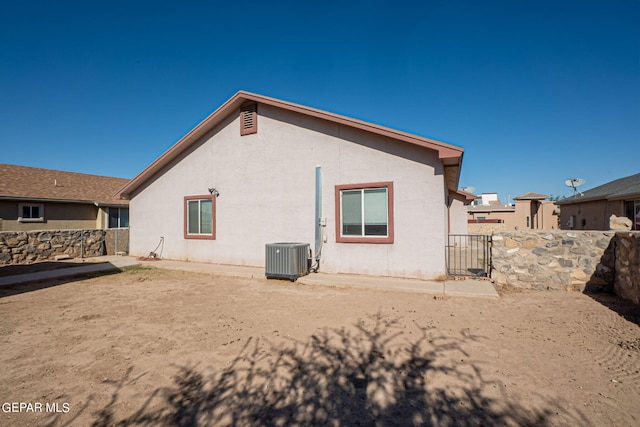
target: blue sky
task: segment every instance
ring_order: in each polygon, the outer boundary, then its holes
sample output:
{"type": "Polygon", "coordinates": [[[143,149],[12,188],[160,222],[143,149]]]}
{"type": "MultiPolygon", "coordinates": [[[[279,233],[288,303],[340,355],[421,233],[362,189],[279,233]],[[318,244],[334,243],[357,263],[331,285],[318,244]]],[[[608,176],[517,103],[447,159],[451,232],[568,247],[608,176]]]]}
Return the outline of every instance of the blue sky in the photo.
{"type": "Polygon", "coordinates": [[[144,1],[76,2],[35,1],[2,3],[0,18],[0,162],[130,178],[134,176],[238,90],[246,90],[361,119],[462,146],[465,150],[460,186],[474,186],[477,193],[497,191],[503,201],[529,191],[568,196],[572,190],[563,184],[568,177],[585,178],[584,190],[640,171],[640,0],[625,1],[455,1],[190,2],[170,3],[144,1]]]}

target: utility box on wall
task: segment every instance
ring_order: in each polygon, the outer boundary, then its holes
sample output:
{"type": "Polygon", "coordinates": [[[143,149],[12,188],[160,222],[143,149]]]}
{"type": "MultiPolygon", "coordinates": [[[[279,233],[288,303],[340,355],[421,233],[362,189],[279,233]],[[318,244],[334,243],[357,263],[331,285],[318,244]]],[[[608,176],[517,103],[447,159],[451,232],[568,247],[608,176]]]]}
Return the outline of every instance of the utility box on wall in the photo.
{"type": "Polygon", "coordinates": [[[266,268],[265,275],[268,278],[285,278],[294,281],[298,278],[309,273],[310,263],[310,245],[303,243],[274,243],[270,244],[266,244],[266,260],[265,264],[266,268]]]}

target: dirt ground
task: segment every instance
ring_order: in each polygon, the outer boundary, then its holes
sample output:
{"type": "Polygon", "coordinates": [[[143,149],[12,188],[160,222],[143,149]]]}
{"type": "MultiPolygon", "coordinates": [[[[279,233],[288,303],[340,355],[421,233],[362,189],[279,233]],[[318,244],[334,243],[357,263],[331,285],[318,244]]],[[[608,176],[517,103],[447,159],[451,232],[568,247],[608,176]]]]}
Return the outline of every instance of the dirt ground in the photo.
{"type": "Polygon", "coordinates": [[[0,289],[0,404],[0,425],[14,426],[203,425],[507,425],[640,426],[640,310],[611,296],[558,292],[506,292],[499,299],[439,298],[422,294],[307,286],[285,281],[232,279],[185,272],[143,268],[136,268],[117,274],[0,289]]]}

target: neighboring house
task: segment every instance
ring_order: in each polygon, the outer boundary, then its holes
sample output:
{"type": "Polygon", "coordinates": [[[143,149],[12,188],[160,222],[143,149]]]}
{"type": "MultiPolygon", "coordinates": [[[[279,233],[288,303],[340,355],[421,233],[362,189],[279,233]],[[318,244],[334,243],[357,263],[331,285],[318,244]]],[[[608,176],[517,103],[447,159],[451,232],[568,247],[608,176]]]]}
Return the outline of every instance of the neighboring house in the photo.
{"type": "Polygon", "coordinates": [[[632,222],[632,230],[640,230],[640,173],[623,178],[618,179],[556,202],[561,208],[561,229],[592,230],[609,230],[609,220],[612,215],[629,218],[632,222]]]}
{"type": "Polygon", "coordinates": [[[467,195],[457,190],[462,162],[463,148],[351,118],[247,92],[238,92],[120,190],[120,196],[130,200],[131,217],[130,254],[147,256],[164,237],[163,258],[257,266],[265,266],[265,244],[281,242],[309,243],[314,250],[316,222],[316,166],[321,170],[321,204],[324,239],[320,269],[324,271],[406,277],[434,278],[445,274],[445,243],[449,229],[466,230],[465,216],[467,195]]]}
{"type": "Polygon", "coordinates": [[[533,229],[538,230],[558,228],[556,209],[554,202],[546,201],[549,196],[543,194],[530,192],[514,198],[515,204],[502,204],[495,193],[488,193],[486,198],[484,193],[480,198],[488,203],[468,206],[468,213],[469,231],[475,233],[488,233],[500,230],[520,230],[533,229]]]}
{"type": "Polygon", "coordinates": [[[468,215],[467,210],[470,204],[479,198],[479,197],[471,193],[461,190],[459,190],[450,196],[449,221],[449,228],[448,230],[449,234],[469,234],[468,219],[468,215]]]}
{"type": "Polygon", "coordinates": [[[113,199],[117,190],[127,183],[127,179],[109,177],[46,169],[4,164],[0,164],[0,231],[58,230],[63,229],[94,229],[128,227],[128,201],[113,199]]]}

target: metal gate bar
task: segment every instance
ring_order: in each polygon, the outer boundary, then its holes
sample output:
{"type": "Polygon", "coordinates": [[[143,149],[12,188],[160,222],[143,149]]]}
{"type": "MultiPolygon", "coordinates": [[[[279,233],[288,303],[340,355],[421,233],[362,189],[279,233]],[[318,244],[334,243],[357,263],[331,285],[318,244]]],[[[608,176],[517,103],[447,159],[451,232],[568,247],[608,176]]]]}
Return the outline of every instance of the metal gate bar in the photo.
{"type": "Polygon", "coordinates": [[[471,235],[449,234],[446,249],[447,272],[450,277],[456,276],[477,277],[490,277],[491,256],[490,247],[490,235],[476,234],[471,235]]]}

